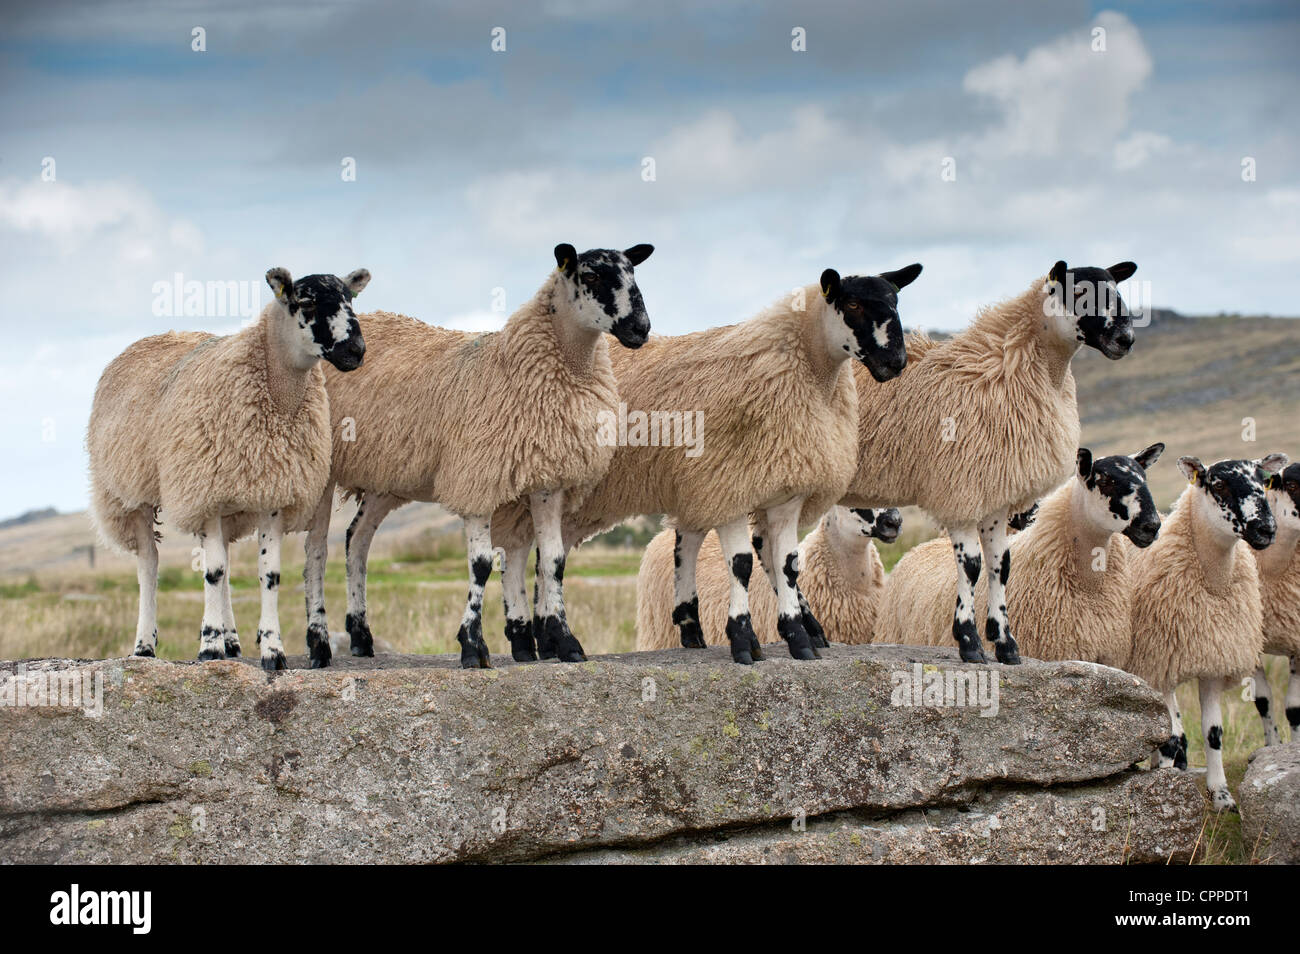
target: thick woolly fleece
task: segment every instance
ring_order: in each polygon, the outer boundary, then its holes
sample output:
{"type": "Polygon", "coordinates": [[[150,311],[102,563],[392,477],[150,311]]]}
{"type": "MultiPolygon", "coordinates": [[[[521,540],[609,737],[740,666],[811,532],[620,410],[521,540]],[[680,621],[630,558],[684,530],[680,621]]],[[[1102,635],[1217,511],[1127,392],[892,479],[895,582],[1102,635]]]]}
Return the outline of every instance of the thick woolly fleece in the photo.
{"type": "Polygon", "coordinates": [[[1224,585],[1211,591],[1195,542],[1197,534],[1207,532],[1194,517],[1194,495],[1201,492],[1190,486],[1177,500],[1156,541],[1144,550],[1132,550],[1132,652],[1126,668],[1163,693],[1192,678],[1241,678],[1253,673],[1262,649],[1262,620],[1261,593],[1256,563],[1247,544],[1239,540],[1231,550],[1224,585]]]}
{"type": "MultiPolygon", "coordinates": [[[[1260,565],[1260,575],[1263,627],[1263,652],[1293,657],[1300,656],[1300,547],[1293,547],[1291,559],[1279,573],[1267,573],[1260,565]]],[[[1266,551],[1251,551],[1259,566],[1266,551]]],[[[1276,542],[1270,546],[1280,545],[1276,542]]]]}
{"type": "MultiPolygon", "coordinates": [[[[842,550],[829,539],[826,517],[800,544],[800,587],[830,641],[853,644],[869,643],[874,628],[877,602],[886,579],[879,553],[870,540],[860,534],[842,550]]],[[[637,651],[679,647],[680,631],[671,619],[674,600],[674,530],[658,533],[644,552],[637,581],[637,651]]],[[[696,570],[701,625],[707,645],[726,645],[731,575],[715,532],[710,532],[702,544],[696,570]]],[[[752,575],[749,587],[749,606],[754,629],[761,640],[772,641],[777,637],[777,600],[767,576],[759,573],[752,575]]]]}
{"type": "Polygon", "coordinates": [[[87,436],[92,490],[92,512],[102,537],[111,545],[134,553],[137,547],[134,515],[142,509],[161,508],[165,519],[183,533],[199,534],[207,520],[220,514],[226,539],[235,540],[254,530],[257,514],[281,510],[286,530],[303,529],[328,479],[331,441],[324,377],[318,364],[301,373],[270,369],[268,361],[268,327],[280,305],[273,302],[263,311],[258,322],[234,335],[219,337],[197,332],[174,332],[145,338],[130,346],[106,368],[96,390],[87,436]],[[302,394],[295,407],[277,408],[268,386],[268,374],[281,374],[281,391],[302,394]]]}
{"type": "MultiPolygon", "coordinates": [[[[823,299],[816,284],[804,288],[806,310],[794,310],[794,296],[785,296],[749,321],[680,336],[651,336],[639,350],[618,349],[612,356],[620,400],[631,411],[701,413],[700,454],[691,458],[681,446],[618,446],[607,472],[564,523],[565,545],[572,545],[631,516],[650,513],[668,514],[676,526],[700,530],[734,521],[764,506],[806,494],[804,511],[814,521],[840,498],[856,466],[858,409],[851,361],[833,361],[820,342],[823,299]]],[[[493,518],[494,545],[523,546],[531,536],[531,522],[518,506],[493,518]]]]}
{"type": "Polygon", "coordinates": [[[857,470],[842,503],[851,507],[921,506],[943,527],[969,525],[991,514],[1023,511],[1063,482],[1073,470],[1080,433],[1074,383],[1069,363],[1078,343],[1057,341],[1045,328],[1045,276],[1016,298],[982,309],[971,326],[948,340],[937,342],[920,335],[908,335],[908,368],[897,380],[879,385],[864,368],[855,368],[860,414],[857,470]]]}
{"type": "Polygon", "coordinates": [[[559,275],[552,275],[531,300],[516,311],[501,331],[484,334],[445,330],[402,315],[378,312],[358,317],[368,352],[363,366],[345,374],[328,369],[326,376],[335,435],[354,429],[355,440],[335,440],[333,480],[347,492],[384,492],[406,500],[436,501],[459,515],[489,515],[502,505],[525,498],[533,491],[590,486],[607,468],[614,450],[598,441],[600,413],[616,411],[618,395],[604,335],[567,332],[555,319],[552,301],[559,275]]]}
{"type": "MultiPolygon", "coordinates": [[[[1112,534],[1106,545],[1104,571],[1093,571],[1091,553],[1085,554],[1082,566],[1076,542],[1077,529],[1072,502],[1080,481],[1072,479],[1041,502],[1034,524],[1010,540],[1012,571],[1006,589],[1008,611],[1023,656],[1046,660],[1082,660],[1122,668],[1130,656],[1131,548],[1121,534],[1112,534]]],[[[910,550],[889,575],[881,600],[873,642],[946,646],[952,644],[952,612],[957,593],[952,546],[945,534],[910,550]]],[[[982,577],[976,587],[976,618],[982,618],[987,608],[987,577],[982,577]]]]}

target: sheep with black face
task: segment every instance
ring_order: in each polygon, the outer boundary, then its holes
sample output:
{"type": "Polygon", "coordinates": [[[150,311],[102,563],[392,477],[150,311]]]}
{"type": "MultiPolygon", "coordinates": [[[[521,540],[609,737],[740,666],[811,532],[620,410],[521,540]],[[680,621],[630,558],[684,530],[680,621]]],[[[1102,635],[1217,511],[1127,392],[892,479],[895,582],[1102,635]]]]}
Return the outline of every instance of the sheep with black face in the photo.
{"type": "Polygon", "coordinates": [[[988,567],[989,598],[985,634],[1001,663],[1017,664],[1019,653],[1006,610],[1005,587],[1012,574],[1007,532],[1009,520],[1060,485],[1070,475],[1079,439],[1079,419],[1070,361],[1081,346],[1092,347],[1113,360],[1123,357],[1134,344],[1132,317],[1115,287],[1137,270],[1131,261],[1104,268],[1073,268],[1058,260],[1046,277],[1037,279],[1021,295],[980,311],[971,327],[942,342],[909,334],[908,371],[896,384],[881,386],[865,373],[856,373],[860,412],[859,464],[842,503],[865,507],[918,505],[948,532],[956,562],[957,599],[950,609],[952,635],[965,662],[985,662],[976,625],[974,593],[983,565],[988,567]]]}
{"type": "Polygon", "coordinates": [[[1252,674],[1263,650],[1260,576],[1251,550],[1263,550],[1273,542],[1277,526],[1264,489],[1264,481],[1287,465],[1286,455],[1274,454],[1259,460],[1226,459],[1206,467],[1197,457],[1181,457],[1177,463],[1190,484],[1175,503],[1155,543],[1133,556],[1132,651],[1126,667],[1165,695],[1172,725],[1171,738],[1152,755],[1155,764],[1186,767],[1186,739],[1175,691],[1179,683],[1197,679],[1207,764],[1206,782],[1215,810],[1236,810],[1223,772],[1221,696],[1225,687],[1252,674]]]}
{"type": "MultiPolygon", "coordinates": [[[[1291,741],[1300,740],[1300,463],[1291,463],[1283,471],[1267,476],[1266,495],[1277,525],[1275,541],[1265,549],[1254,551],[1260,578],[1263,621],[1263,653],[1286,656],[1289,660],[1289,678],[1284,702],[1285,716],[1291,731],[1291,741]]],[[[1254,674],[1255,703],[1263,724],[1266,746],[1280,743],[1272,693],[1261,661],[1254,674]]]]}
{"type": "MultiPolygon", "coordinates": [[[[919,263],[888,273],[843,278],[833,269],[824,270],[819,284],[799,288],[744,323],[674,337],[652,337],[640,351],[617,354],[614,363],[621,401],[630,411],[670,410],[698,415],[704,426],[698,454],[687,455],[681,446],[618,446],[607,474],[563,523],[566,547],[636,514],[664,513],[680,535],[671,614],[683,647],[703,648],[695,575],[697,556],[706,533],[715,528],[731,578],[727,632],[733,660],[744,665],[763,658],[748,606],[749,580],[754,569],[750,541],[750,517],[761,529],[765,554],[772,554],[771,584],[777,596],[777,628],[795,658],[807,660],[818,656],[810,632],[817,624],[799,590],[798,529],[802,512],[809,525],[839,501],[857,463],[858,404],[851,366],[861,365],[873,379],[886,383],[900,374],[907,362],[897,304],[899,292],[919,276],[919,263]]],[[[506,549],[506,614],[516,658],[532,658],[522,568],[532,531],[516,506],[493,519],[493,540],[506,549]]],[[[536,649],[544,657],[555,652],[543,629],[536,649]]]]}
{"type": "MultiPolygon", "coordinates": [[[[1030,527],[1010,538],[1010,554],[1017,571],[1006,585],[1006,613],[1016,621],[1021,651],[1029,657],[1050,660],[1081,660],[1123,668],[1130,655],[1131,554],[1125,539],[1140,548],[1152,545],[1161,522],[1145,477],[1165,447],[1158,442],[1131,457],[1120,455],[1095,458],[1087,447],[1078,449],[1076,476],[1043,500],[1030,527]]],[[[912,548],[889,575],[877,618],[874,642],[948,645],[951,639],[951,614],[958,587],[951,571],[951,542],[944,536],[912,548]]],[[[988,584],[982,579],[975,592],[975,610],[987,612],[988,584]]]]}
{"type": "Polygon", "coordinates": [[[641,347],[649,333],[649,321],[633,271],[654,251],[648,244],[622,250],[594,249],[579,254],[571,244],[554,248],[556,267],[533,297],[511,315],[502,331],[480,334],[442,329],[402,315],[376,311],[359,319],[371,353],[359,372],[325,375],[335,436],[331,480],[322,494],[308,535],[305,570],[309,649],[314,667],[327,666],[331,658],[323,585],[329,519],[335,485],[359,500],[346,545],[348,608],[346,620],[353,656],[373,656],[365,587],[368,550],[378,525],[394,508],[413,500],[438,502],[464,519],[469,561],[469,596],[458,636],[464,668],[490,667],[489,651],[481,633],[482,593],[493,563],[488,521],[496,509],[516,502],[537,526],[542,556],[542,600],[546,630],[564,660],[585,659],[567,624],[562,593],[563,559],[558,521],[569,497],[582,494],[606,472],[614,450],[598,441],[597,420],[617,410],[618,396],[606,333],[618,341],[619,351],[641,347]]]}
{"type": "Polygon", "coordinates": [[[284,532],[303,528],[328,480],[331,440],[322,359],[341,372],[361,367],[366,349],[351,303],[369,281],[369,272],[361,268],[341,279],[332,275],[311,275],[294,282],[286,269],[274,267],[265,276],[275,296],[256,323],[234,335],[219,338],[202,332],[173,332],[141,339],[106,367],[96,390],[88,431],[93,516],[105,542],[136,555],[141,596],[134,655],[154,656],[156,645],[157,535],[154,528],[159,510],[178,530],[198,535],[203,553],[205,604],[200,637],[200,661],[238,656],[241,651],[230,600],[227,545],[257,528],[262,605],[258,635],[262,666],[269,670],[286,668],[277,612],[281,540],[284,532]]]}

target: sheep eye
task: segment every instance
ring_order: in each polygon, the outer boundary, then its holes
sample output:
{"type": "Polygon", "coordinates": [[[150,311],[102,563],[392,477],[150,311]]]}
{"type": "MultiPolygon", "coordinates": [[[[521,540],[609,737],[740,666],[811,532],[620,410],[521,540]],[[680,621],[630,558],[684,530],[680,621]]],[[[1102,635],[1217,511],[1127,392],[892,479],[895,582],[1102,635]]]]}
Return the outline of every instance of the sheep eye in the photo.
{"type": "Polygon", "coordinates": [[[587,273],[583,275],[582,280],[585,284],[590,285],[594,285],[596,282],[596,276],[592,273],[587,273]]]}
{"type": "Polygon", "coordinates": [[[853,301],[848,302],[847,307],[852,310],[856,311],[860,311],[862,307],[860,302],[856,300],[851,300],[853,301]]]}

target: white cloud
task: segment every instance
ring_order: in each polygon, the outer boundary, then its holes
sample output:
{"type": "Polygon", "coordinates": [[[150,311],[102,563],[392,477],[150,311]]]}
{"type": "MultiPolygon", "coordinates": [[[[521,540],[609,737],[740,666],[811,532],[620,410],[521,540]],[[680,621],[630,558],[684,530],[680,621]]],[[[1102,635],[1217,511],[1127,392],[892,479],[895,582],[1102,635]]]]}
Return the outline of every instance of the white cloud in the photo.
{"type": "Polygon", "coordinates": [[[1123,171],[1136,168],[1144,164],[1152,157],[1166,151],[1172,144],[1172,140],[1163,134],[1146,131],[1136,131],[1124,139],[1115,143],[1113,154],[1116,169],[1123,171]]]}
{"type": "Polygon", "coordinates": [[[1152,60],[1135,25],[1124,15],[1106,10],[1098,15],[1090,28],[1068,34],[1029,51],[1022,60],[1011,54],[978,65],[966,74],[963,84],[965,91],[987,98],[1001,110],[1002,122],[983,139],[984,150],[990,155],[1051,157],[1069,152],[1089,154],[1108,151],[1128,123],[1130,97],[1141,88],[1152,73],[1152,60]],[[1104,39],[1104,50],[1093,48],[1104,39]],[[1101,37],[1093,37],[1096,30],[1105,31],[1101,37]]]}

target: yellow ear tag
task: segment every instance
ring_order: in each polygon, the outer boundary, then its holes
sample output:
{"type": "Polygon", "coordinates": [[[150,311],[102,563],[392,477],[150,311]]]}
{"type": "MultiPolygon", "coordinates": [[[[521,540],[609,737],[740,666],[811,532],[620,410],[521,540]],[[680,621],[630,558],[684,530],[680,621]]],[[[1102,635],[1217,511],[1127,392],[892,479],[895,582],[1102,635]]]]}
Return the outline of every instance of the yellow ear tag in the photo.
{"type": "Polygon", "coordinates": [[[822,294],[823,298],[828,301],[829,299],[829,290],[824,287],[820,289],[822,294]]]}

